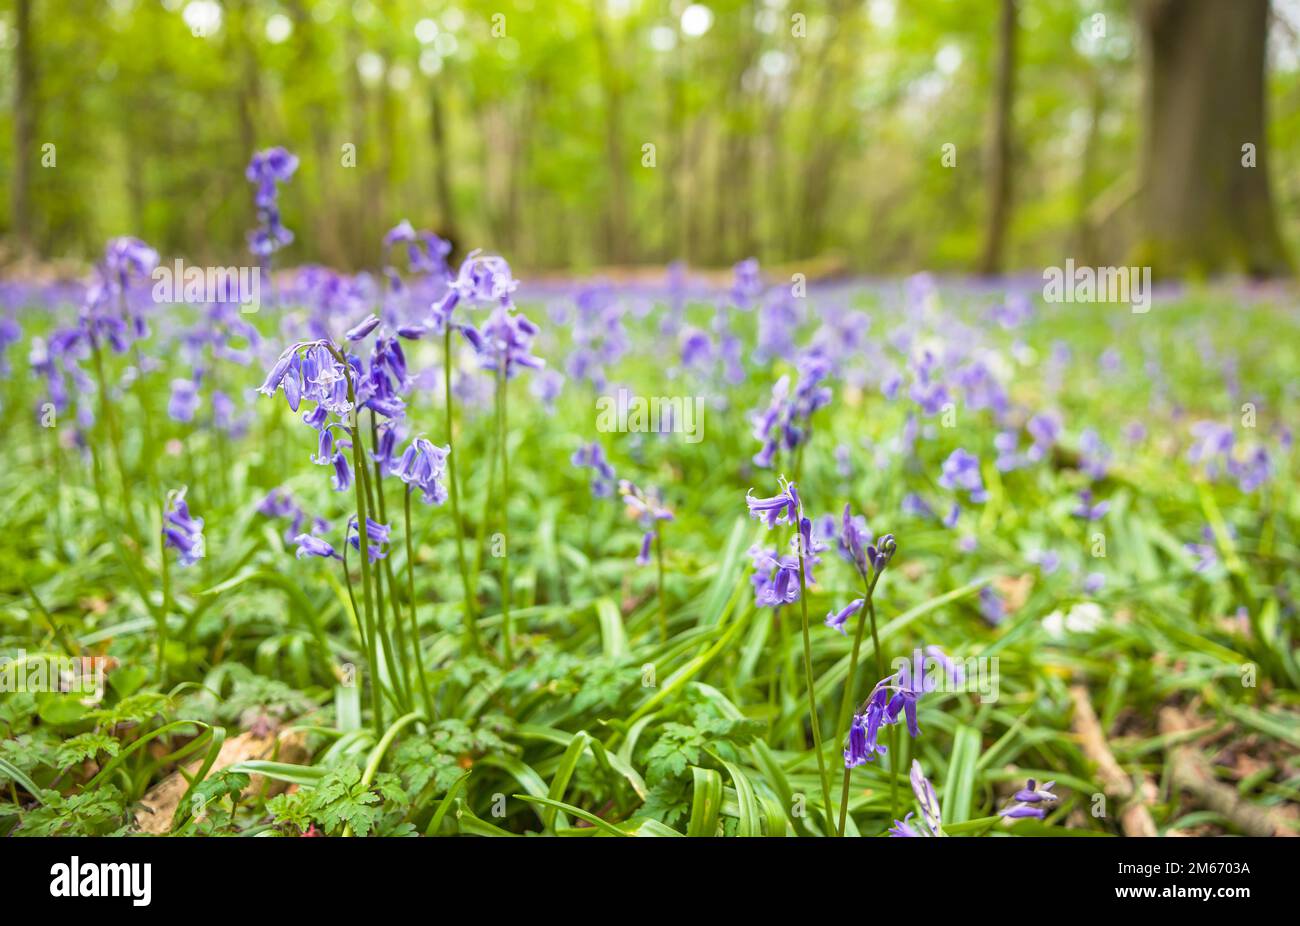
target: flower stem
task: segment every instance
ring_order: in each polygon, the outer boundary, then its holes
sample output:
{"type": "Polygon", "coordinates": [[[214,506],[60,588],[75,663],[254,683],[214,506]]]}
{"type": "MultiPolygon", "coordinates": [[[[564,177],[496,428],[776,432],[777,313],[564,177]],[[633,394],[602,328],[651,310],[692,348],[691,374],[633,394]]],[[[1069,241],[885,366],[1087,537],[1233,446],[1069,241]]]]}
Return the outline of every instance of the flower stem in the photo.
{"type": "Polygon", "coordinates": [[[367,526],[368,509],[365,488],[365,460],[351,367],[340,351],[330,345],[331,351],[340,363],[345,373],[350,411],[350,433],[352,441],[353,470],[356,475],[354,483],[359,552],[362,576],[362,592],[366,631],[368,668],[370,675],[373,722],[377,739],[382,736],[384,728],[381,685],[378,670],[377,638],[370,591],[371,583],[367,526]]]}
{"type": "Polygon", "coordinates": [[[657,577],[660,632],[662,641],[666,642],[669,636],[665,598],[664,579],[664,566],[661,529],[657,522],[655,528],[655,541],[658,577],[657,577]]]}
{"type": "Polygon", "coordinates": [[[507,442],[507,405],[508,389],[507,368],[508,360],[503,351],[500,361],[497,381],[498,403],[498,440],[501,459],[501,500],[500,504],[502,531],[504,543],[501,560],[501,589],[503,654],[504,664],[508,668],[513,664],[512,641],[512,629],[510,613],[511,597],[511,583],[509,569],[510,550],[509,541],[509,521],[508,508],[510,487],[509,482],[509,458],[507,442]]]}
{"type": "MultiPolygon", "coordinates": [[[[392,687],[396,707],[403,713],[409,708],[408,688],[402,671],[397,660],[401,651],[391,642],[386,613],[383,581],[385,574],[384,566],[375,565],[371,576],[375,617],[376,637],[383,649],[384,662],[387,668],[392,687]]],[[[364,464],[365,453],[363,451],[361,464],[355,470],[356,479],[364,485],[364,492],[369,511],[373,517],[377,515],[379,523],[387,524],[382,501],[376,506],[375,488],[371,483],[368,471],[364,464]]],[[[359,522],[359,531],[363,530],[365,522],[359,522]]]]}
{"type": "MultiPolygon", "coordinates": [[[[852,705],[861,640],[869,617],[878,678],[884,678],[883,660],[878,638],[874,604],[874,591],[881,573],[875,572],[870,580],[863,576],[864,581],[867,616],[859,614],[841,706],[835,729],[841,731],[846,729],[852,705]]],[[[839,815],[839,832],[842,837],[845,831],[850,784],[851,769],[846,766],[844,770],[839,815]]],[[[897,784],[891,784],[891,791],[897,784]]]]}
{"type": "Polygon", "coordinates": [[[457,472],[457,458],[453,446],[453,395],[451,385],[451,326],[448,320],[444,325],[444,396],[446,423],[446,441],[448,449],[448,468],[450,496],[459,569],[462,581],[465,613],[466,637],[471,651],[477,653],[481,651],[475,612],[475,603],[467,570],[463,543],[457,472]]]}
{"type": "MultiPolygon", "coordinates": [[[[409,709],[412,705],[412,690],[410,676],[406,661],[406,645],[403,621],[397,597],[397,587],[389,559],[385,558],[378,572],[386,581],[389,601],[392,609],[396,644],[392,649],[397,665],[400,683],[403,690],[403,709],[409,709]]],[[[383,487],[383,473],[381,461],[377,458],[373,462],[373,489],[378,502],[379,522],[389,524],[383,487]]],[[[370,417],[372,447],[377,450],[379,446],[379,436],[376,418],[372,409],[370,417]]],[[[381,593],[377,598],[377,606],[382,616],[384,599],[381,593]]]]}
{"type": "Polygon", "coordinates": [[[822,746],[817,709],[817,705],[811,653],[811,649],[803,543],[797,522],[795,528],[798,552],[804,664],[809,704],[811,726],[823,795],[823,808],[827,835],[834,835],[832,809],[830,798],[831,791],[825,757],[822,746]]]}
{"type": "Polygon", "coordinates": [[[434,708],[428,684],[424,662],[421,651],[418,624],[416,617],[416,604],[414,582],[414,556],[411,529],[411,489],[408,485],[404,499],[404,526],[407,560],[407,586],[412,647],[416,663],[417,675],[426,713],[426,719],[431,722],[434,717],[434,708]]]}
{"type": "Polygon", "coordinates": [[[158,631],[158,652],[155,676],[156,683],[161,687],[166,681],[167,616],[171,608],[171,595],[170,570],[167,557],[164,536],[160,528],[158,553],[159,551],[162,598],[161,611],[156,616],[158,631]]]}
{"type": "Polygon", "coordinates": [[[101,414],[108,431],[111,450],[112,449],[122,488],[122,506],[126,525],[130,534],[134,538],[138,536],[138,530],[134,516],[129,476],[126,470],[119,427],[108,392],[108,383],[103,363],[102,352],[97,338],[91,337],[91,343],[95,370],[99,388],[101,414]]]}

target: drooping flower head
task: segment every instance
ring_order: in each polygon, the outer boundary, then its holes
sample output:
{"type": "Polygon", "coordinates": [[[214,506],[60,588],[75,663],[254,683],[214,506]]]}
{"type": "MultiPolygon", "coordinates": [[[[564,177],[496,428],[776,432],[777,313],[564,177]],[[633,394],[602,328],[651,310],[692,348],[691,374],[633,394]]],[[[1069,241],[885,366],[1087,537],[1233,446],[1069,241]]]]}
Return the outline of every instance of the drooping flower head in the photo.
{"type": "MultiPolygon", "coordinates": [[[[367,550],[369,559],[372,563],[386,557],[390,534],[389,527],[366,517],[367,550]]],[[[348,530],[348,543],[355,549],[360,550],[360,538],[357,529],[357,519],[354,515],[349,521],[348,530]]]]}
{"type": "Polygon", "coordinates": [[[425,438],[415,437],[392,471],[407,485],[421,490],[423,502],[440,506],[447,498],[447,490],[442,480],[445,474],[447,457],[450,452],[450,447],[439,447],[425,438]]]}
{"type": "Polygon", "coordinates": [[[796,486],[781,476],[779,480],[780,490],[776,495],[764,498],[754,497],[752,488],[746,495],[746,503],[751,516],[764,522],[770,530],[779,524],[797,524],[801,515],[801,505],[796,486]]]}
{"type": "Polygon", "coordinates": [[[1047,806],[1059,799],[1052,791],[1055,781],[1045,782],[1040,788],[1035,779],[1029,778],[1024,788],[1015,793],[1013,803],[999,811],[1000,816],[1016,819],[1021,818],[1031,818],[1042,819],[1046,816],[1047,806]]]}
{"type": "Polygon", "coordinates": [[[822,383],[831,373],[831,361],[820,348],[815,347],[802,353],[796,360],[799,376],[792,392],[788,376],[782,376],[773,387],[770,402],[766,407],[750,414],[753,437],[763,443],[753,458],[753,464],[761,468],[771,468],[778,450],[792,452],[808,440],[810,423],[813,414],[830,403],[833,392],[822,383]]]}
{"type": "Polygon", "coordinates": [[[573,454],[570,461],[573,466],[581,468],[589,468],[593,470],[591,489],[593,496],[603,498],[612,496],[616,482],[615,471],[607,459],[602,446],[596,442],[580,446],[573,454]]]}
{"type": "Polygon", "coordinates": [[[846,624],[849,618],[859,610],[864,603],[864,599],[860,598],[853,600],[838,612],[833,610],[828,613],[824,622],[826,626],[836,630],[843,635],[847,635],[846,624]]]}
{"type": "Polygon", "coordinates": [[[973,503],[981,503],[987,500],[987,494],[982,481],[979,458],[962,448],[956,448],[942,464],[942,471],[938,483],[945,489],[967,491],[973,503]]]}
{"type": "Polygon", "coordinates": [[[202,532],[204,523],[202,518],[192,517],[185,499],[186,489],[182,489],[169,493],[164,516],[162,532],[165,546],[177,551],[180,564],[184,566],[192,565],[205,556],[205,539],[202,532]]]}
{"type": "Polygon", "coordinates": [[[483,254],[479,249],[470,253],[462,263],[455,278],[450,284],[450,288],[459,300],[471,305],[485,304],[510,305],[512,293],[517,289],[518,285],[506,260],[501,256],[483,254]]]}
{"type": "Polygon", "coordinates": [[[1085,488],[1079,491],[1079,501],[1072,513],[1074,517],[1081,518],[1088,521],[1100,520],[1108,511],[1110,507],[1110,501],[1103,501],[1093,504],[1093,491],[1089,488],[1085,488]]]}
{"type": "Polygon", "coordinates": [[[493,311],[481,332],[480,363],[483,369],[494,371],[504,369],[506,379],[513,379],[523,369],[541,370],[545,368],[545,361],[532,353],[532,343],[540,330],[530,320],[507,304],[501,304],[493,311]]]}
{"type": "Polygon", "coordinates": [[[673,512],[665,506],[657,489],[652,488],[648,491],[644,491],[628,480],[624,479],[619,482],[619,490],[625,504],[628,515],[638,521],[643,531],[643,535],[637,559],[638,565],[647,565],[650,560],[651,545],[659,537],[659,522],[675,520],[673,512]]]}
{"type": "Polygon", "coordinates": [[[334,547],[326,541],[313,535],[305,533],[300,533],[294,537],[293,541],[297,546],[296,556],[300,559],[308,557],[331,558],[342,559],[334,547]]]}

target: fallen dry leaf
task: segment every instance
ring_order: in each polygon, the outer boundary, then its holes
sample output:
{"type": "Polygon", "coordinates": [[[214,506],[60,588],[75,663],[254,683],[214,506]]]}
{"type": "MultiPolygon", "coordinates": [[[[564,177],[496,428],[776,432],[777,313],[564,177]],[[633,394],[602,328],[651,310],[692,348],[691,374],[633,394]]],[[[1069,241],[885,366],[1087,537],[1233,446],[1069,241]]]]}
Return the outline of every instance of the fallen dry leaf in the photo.
{"type": "MultiPolygon", "coordinates": [[[[214,773],[237,763],[257,759],[266,759],[302,765],[310,757],[305,744],[305,733],[294,731],[261,735],[250,731],[225,741],[209,774],[214,773]]],[[[185,778],[177,770],[152,787],[140,801],[135,812],[135,822],[141,833],[151,835],[160,835],[169,832],[177,806],[189,787],[185,778]]],[[[247,796],[259,792],[265,782],[263,776],[253,775],[243,794],[247,796]]],[[[192,775],[197,772],[202,763],[200,759],[187,764],[186,771],[192,775]]],[[[283,790],[283,783],[272,782],[272,791],[283,790]]]]}

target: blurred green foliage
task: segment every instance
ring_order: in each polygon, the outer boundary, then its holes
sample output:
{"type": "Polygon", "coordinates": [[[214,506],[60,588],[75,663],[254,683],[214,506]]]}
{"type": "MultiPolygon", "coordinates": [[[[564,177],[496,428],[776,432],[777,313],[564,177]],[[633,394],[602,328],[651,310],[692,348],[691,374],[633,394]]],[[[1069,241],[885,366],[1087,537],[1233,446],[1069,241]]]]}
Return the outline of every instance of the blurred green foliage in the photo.
{"type": "MultiPolygon", "coordinates": [[[[32,172],[34,242],[43,257],[93,256],[111,234],[139,234],[166,253],[227,261],[245,253],[244,234],[254,223],[251,190],[241,172],[253,150],[280,143],[300,155],[303,165],[282,200],[286,224],[299,236],[284,258],[354,268],[376,264],[382,232],[403,217],[452,237],[462,249],[486,245],[535,270],[688,259],[718,266],[752,254],[769,263],[821,256],[858,270],[968,269],[975,263],[988,210],[984,148],[993,99],[998,3],[947,0],[707,0],[706,8],[671,0],[30,0],[38,151],[16,152],[11,91],[0,114],[0,182],[10,186],[16,157],[41,158],[40,144],[54,143],[57,165],[32,172]],[[944,144],[955,145],[956,167],[941,165],[944,144]],[[349,144],[355,146],[355,167],[344,166],[349,144]]],[[[1136,25],[1125,0],[1023,0],[1019,15],[1009,267],[1034,266],[1080,250],[1135,182],[1142,108],[1136,25]]],[[[1295,252],[1300,230],[1300,92],[1296,3],[1274,5],[1269,108],[1275,193],[1284,234],[1295,252]]],[[[0,71],[14,84],[17,0],[0,1],[0,71]]],[[[13,230],[9,195],[0,208],[0,236],[13,230]]]]}

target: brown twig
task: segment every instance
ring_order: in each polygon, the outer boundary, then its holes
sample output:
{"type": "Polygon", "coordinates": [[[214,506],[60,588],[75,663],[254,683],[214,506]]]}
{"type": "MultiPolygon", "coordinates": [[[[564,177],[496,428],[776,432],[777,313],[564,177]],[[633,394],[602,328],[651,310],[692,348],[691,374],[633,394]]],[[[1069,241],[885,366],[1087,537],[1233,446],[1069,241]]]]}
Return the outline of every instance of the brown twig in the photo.
{"type": "MultiPolygon", "coordinates": [[[[1242,833],[1253,836],[1296,835],[1288,827],[1283,817],[1275,812],[1242,798],[1236,789],[1217,780],[1208,760],[1192,746],[1184,744],[1173,747],[1170,751],[1173,785],[1186,790],[1204,807],[1225,817],[1242,833]]],[[[1188,731],[1190,727],[1185,717],[1171,706],[1160,709],[1158,717],[1159,728],[1162,733],[1175,734],[1188,731]]]]}
{"type": "Polygon", "coordinates": [[[1099,721],[1092,707],[1087,689],[1079,684],[1069,688],[1075,708],[1073,726],[1085,755],[1095,764],[1105,795],[1121,803],[1120,822],[1126,836],[1158,836],[1154,821],[1133,781],[1121,768],[1108,745],[1099,721]]]}

